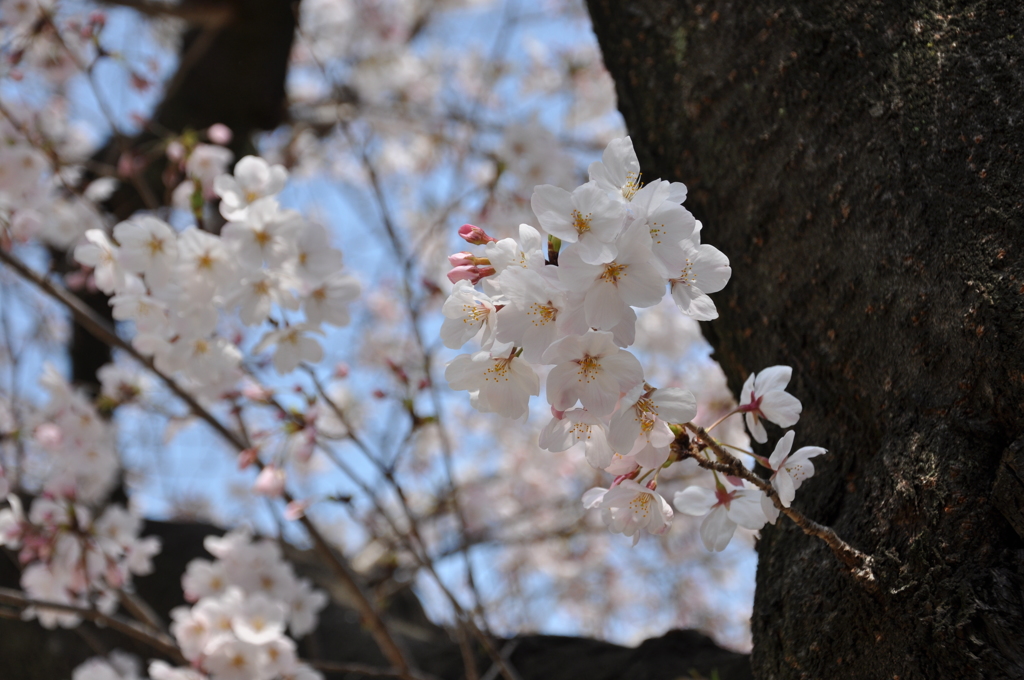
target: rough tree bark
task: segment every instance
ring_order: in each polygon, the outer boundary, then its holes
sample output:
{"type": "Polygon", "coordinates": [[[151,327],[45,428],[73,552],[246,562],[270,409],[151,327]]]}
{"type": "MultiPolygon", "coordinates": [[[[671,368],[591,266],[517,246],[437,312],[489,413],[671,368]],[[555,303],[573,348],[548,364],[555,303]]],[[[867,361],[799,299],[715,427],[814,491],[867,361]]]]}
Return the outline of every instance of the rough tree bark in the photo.
{"type": "Polygon", "coordinates": [[[1016,0],[979,1],[777,0],[753,4],[731,1],[589,0],[590,11],[645,176],[683,180],[690,188],[689,206],[705,224],[704,238],[731,257],[734,278],[717,300],[722,317],[704,328],[735,389],[749,373],[777,363],[795,367],[791,391],[805,403],[796,443],[822,445],[831,452],[798,495],[797,506],[876,558],[873,590],[851,578],[824,545],[785,522],[761,533],[754,614],[754,673],[757,678],[1024,678],[1024,266],[1024,164],[1024,7],[1016,0]]]}

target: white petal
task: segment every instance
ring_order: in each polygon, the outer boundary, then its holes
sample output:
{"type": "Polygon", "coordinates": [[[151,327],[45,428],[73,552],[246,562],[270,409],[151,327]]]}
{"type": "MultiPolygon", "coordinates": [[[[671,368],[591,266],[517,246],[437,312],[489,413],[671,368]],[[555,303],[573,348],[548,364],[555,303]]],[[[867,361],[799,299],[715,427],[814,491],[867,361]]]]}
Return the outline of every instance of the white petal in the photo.
{"type": "Polygon", "coordinates": [[[696,516],[703,516],[714,506],[717,501],[716,495],[713,490],[698,486],[690,486],[674,495],[673,503],[677,510],[685,514],[696,516]]]}
{"type": "Polygon", "coordinates": [[[718,506],[709,514],[700,527],[700,534],[705,547],[711,551],[718,552],[725,549],[733,536],[737,525],[729,518],[724,506],[718,506]]]}
{"type": "Polygon", "coordinates": [[[769,463],[772,470],[778,470],[786,459],[790,453],[795,436],[795,432],[792,430],[786,432],[782,438],[777,442],[774,450],[769,459],[769,463]]]}

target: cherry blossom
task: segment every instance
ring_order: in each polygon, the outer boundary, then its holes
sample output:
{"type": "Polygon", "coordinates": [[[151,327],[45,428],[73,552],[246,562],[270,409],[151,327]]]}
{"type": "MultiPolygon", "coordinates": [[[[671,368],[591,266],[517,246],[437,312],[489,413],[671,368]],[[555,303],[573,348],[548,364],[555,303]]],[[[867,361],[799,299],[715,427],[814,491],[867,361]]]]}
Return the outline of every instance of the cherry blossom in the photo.
{"type": "Polygon", "coordinates": [[[590,330],[584,336],[566,336],[548,348],[543,357],[543,362],[557,365],[548,373],[546,390],[548,400],[555,409],[564,411],[573,407],[578,401],[593,414],[599,416],[608,415],[613,411],[621,393],[627,392],[643,381],[643,370],[639,362],[632,354],[617,347],[610,332],[590,330]]]}
{"type": "Polygon", "coordinates": [[[526,361],[511,353],[495,355],[486,350],[471,355],[465,354],[457,357],[448,364],[445,371],[445,378],[453,389],[471,391],[474,407],[483,412],[493,412],[512,419],[523,417],[528,411],[529,397],[539,395],[539,377],[526,361]]]}
{"type": "Polygon", "coordinates": [[[541,226],[551,234],[570,244],[575,244],[575,250],[582,261],[592,265],[611,261],[618,251],[614,243],[623,226],[624,210],[621,204],[614,202],[593,182],[581,186],[571,193],[551,185],[537,186],[530,202],[541,226]]]}
{"type": "Polygon", "coordinates": [[[718,318],[718,310],[708,294],[718,292],[724,288],[732,274],[728,258],[713,246],[696,244],[688,239],[680,242],[680,258],[668,266],[673,268],[668,276],[672,296],[683,313],[699,321],[708,321],[718,318]]]}
{"type": "Polygon", "coordinates": [[[802,408],[800,401],[795,397],[784,391],[790,380],[792,372],[791,366],[774,366],[763,370],[760,374],[750,373],[741,390],[739,410],[744,413],[748,430],[756,442],[764,444],[767,440],[767,433],[760,419],[765,419],[784,428],[794,426],[799,419],[802,408]]]}
{"type": "Polygon", "coordinates": [[[641,528],[652,534],[662,534],[670,528],[673,512],[666,500],[653,488],[642,486],[632,479],[625,479],[608,490],[597,488],[589,490],[584,496],[584,504],[587,508],[600,507],[603,521],[613,533],[622,533],[633,538],[633,546],[639,541],[641,528]]]}
{"type": "Polygon", "coordinates": [[[221,174],[214,179],[213,188],[221,200],[219,209],[225,220],[244,221],[247,216],[249,206],[260,199],[278,194],[284,187],[288,178],[287,170],[282,165],[271,165],[262,158],[254,156],[244,156],[235,166],[233,175],[221,174]]]}
{"type": "Polygon", "coordinates": [[[779,498],[785,508],[790,506],[795,496],[795,492],[805,480],[813,476],[815,471],[811,458],[827,453],[824,448],[811,446],[801,448],[790,454],[795,436],[795,432],[790,430],[778,441],[774,450],[768,461],[773,473],[771,477],[771,483],[778,493],[779,498]]]}
{"type": "Polygon", "coordinates": [[[766,521],[761,505],[760,497],[764,494],[755,487],[747,485],[740,487],[726,487],[716,478],[716,490],[698,486],[690,486],[674,495],[674,506],[682,513],[698,517],[707,515],[700,526],[700,536],[706,548],[710,551],[718,552],[724,550],[730,541],[738,525],[753,530],[761,529],[766,521]]]}

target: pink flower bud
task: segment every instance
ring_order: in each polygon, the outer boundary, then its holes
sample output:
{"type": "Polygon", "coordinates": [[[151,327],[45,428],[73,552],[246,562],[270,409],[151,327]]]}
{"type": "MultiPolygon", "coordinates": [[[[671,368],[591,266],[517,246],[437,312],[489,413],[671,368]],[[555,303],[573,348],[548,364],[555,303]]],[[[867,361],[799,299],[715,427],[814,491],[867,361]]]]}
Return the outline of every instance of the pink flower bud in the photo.
{"type": "Polygon", "coordinates": [[[334,369],[333,375],[337,378],[342,379],[346,378],[349,374],[350,368],[346,363],[343,362],[336,365],[334,369]]]}
{"type": "Polygon", "coordinates": [[[219,145],[226,145],[231,142],[233,135],[232,131],[225,125],[217,123],[208,128],[207,135],[210,141],[219,145]]]}
{"type": "Polygon", "coordinates": [[[448,256],[449,263],[454,267],[476,265],[474,256],[470,253],[465,251],[452,254],[448,256]]]}
{"type": "Polygon", "coordinates": [[[286,475],[284,471],[279,469],[275,465],[271,464],[264,467],[258,476],[251,490],[256,494],[271,497],[278,497],[283,493],[286,475]]]}
{"type": "Polygon", "coordinates": [[[311,503],[309,500],[292,500],[286,507],[284,514],[285,519],[291,521],[295,521],[302,518],[305,514],[305,512],[311,503]]]}
{"type": "Polygon", "coordinates": [[[656,490],[657,486],[657,481],[652,479],[652,480],[647,483],[646,488],[650,489],[651,490],[656,490]]]}
{"type": "Polygon", "coordinates": [[[254,447],[241,451],[238,456],[238,466],[240,470],[246,469],[256,461],[258,454],[258,449],[254,447]]]}
{"type": "Polygon", "coordinates": [[[186,149],[179,141],[171,141],[166,148],[166,154],[169,160],[173,162],[180,162],[186,157],[186,149]]]}
{"type": "Polygon", "coordinates": [[[448,278],[453,284],[460,280],[467,280],[475,285],[481,279],[487,276],[496,274],[495,268],[486,266],[482,267],[475,265],[467,265],[463,266],[458,266],[452,269],[447,275],[448,278]]]}
{"type": "Polygon", "coordinates": [[[468,224],[464,224],[459,229],[459,235],[466,241],[475,245],[484,245],[490,242],[495,242],[496,240],[485,233],[483,229],[474,225],[468,224]]]}
{"type": "Polygon", "coordinates": [[[561,411],[554,408],[554,406],[551,406],[551,413],[554,418],[558,420],[563,420],[565,411],[561,411]]]}

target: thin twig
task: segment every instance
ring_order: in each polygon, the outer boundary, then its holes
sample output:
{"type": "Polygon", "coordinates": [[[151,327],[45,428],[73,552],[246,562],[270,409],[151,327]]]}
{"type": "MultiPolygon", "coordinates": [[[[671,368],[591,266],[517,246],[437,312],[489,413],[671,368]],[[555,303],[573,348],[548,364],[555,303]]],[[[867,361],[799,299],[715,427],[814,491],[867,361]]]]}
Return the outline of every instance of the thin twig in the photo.
{"type": "Polygon", "coordinates": [[[871,584],[876,580],[872,570],[874,561],[872,557],[851,546],[838,536],[835,531],[808,518],[794,508],[784,506],[773,486],[749,470],[734,456],[723,448],[703,428],[686,422],[685,426],[691,431],[718,456],[720,462],[716,462],[690,452],[679,452],[695,459],[701,467],[744,479],[754,485],[767,495],[779,511],[791,519],[807,534],[821,539],[828,545],[839,560],[849,567],[858,579],[871,584]]]}
{"type": "Polygon", "coordinates": [[[165,635],[147,626],[116,616],[105,614],[95,609],[28,598],[19,591],[0,587],[0,604],[19,608],[23,610],[29,608],[46,609],[74,614],[82,618],[118,631],[159,651],[178,663],[187,665],[188,661],[173,642],[165,635]]]}

